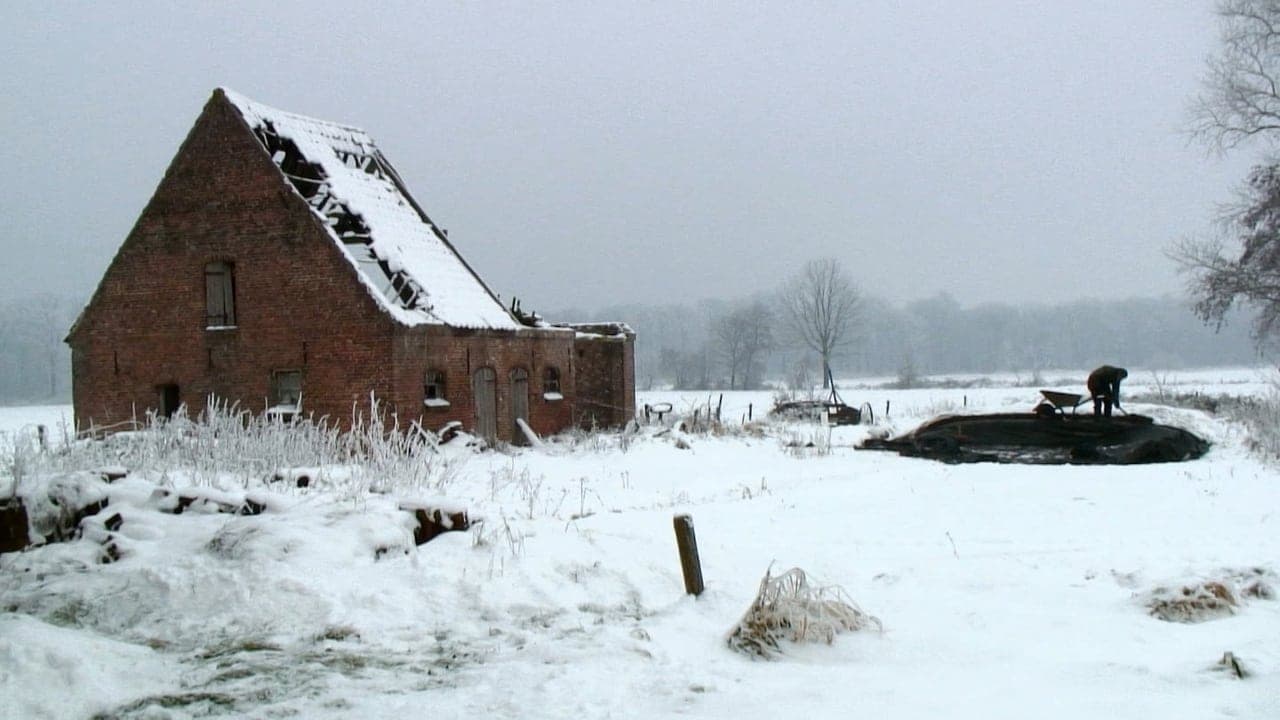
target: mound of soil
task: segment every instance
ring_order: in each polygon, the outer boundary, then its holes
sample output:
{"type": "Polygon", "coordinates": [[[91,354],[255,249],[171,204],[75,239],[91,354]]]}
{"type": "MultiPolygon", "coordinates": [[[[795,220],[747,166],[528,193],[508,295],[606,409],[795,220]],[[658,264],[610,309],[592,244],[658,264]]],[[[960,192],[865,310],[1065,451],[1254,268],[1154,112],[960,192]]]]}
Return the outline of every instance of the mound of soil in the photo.
{"type": "Polygon", "coordinates": [[[868,439],[859,448],[891,450],[907,456],[930,458],[951,463],[986,462],[1040,464],[1137,464],[1186,461],[1201,457],[1209,448],[1209,442],[1183,429],[1154,423],[1150,416],[1132,415],[1107,417],[1088,415],[1048,415],[1029,413],[1005,413],[999,414],[944,416],[930,421],[907,434],[891,439],[868,439]]]}

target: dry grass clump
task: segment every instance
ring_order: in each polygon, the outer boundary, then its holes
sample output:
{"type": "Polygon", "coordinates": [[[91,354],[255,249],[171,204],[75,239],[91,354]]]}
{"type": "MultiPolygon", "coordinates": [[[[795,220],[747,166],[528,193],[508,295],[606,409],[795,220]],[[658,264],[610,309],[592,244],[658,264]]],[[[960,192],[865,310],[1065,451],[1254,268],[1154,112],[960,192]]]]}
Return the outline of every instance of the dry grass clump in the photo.
{"type": "Polygon", "coordinates": [[[1276,591],[1267,583],[1260,578],[1246,584],[1241,591],[1241,595],[1245,597],[1266,600],[1272,600],[1276,599],[1276,591]]]}
{"type": "Polygon", "coordinates": [[[1227,571],[1221,578],[1175,587],[1158,587],[1149,594],[1146,604],[1152,617],[1171,622],[1190,623],[1203,622],[1235,614],[1248,599],[1275,600],[1276,592],[1267,581],[1272,575],[1263,568],[1251,568],[1244,570],[1227,571]]]}
{"type": "Polygon", "coordinates": [[[830,644],[838,633],[869,628],[882,629],[881,620],[862,611],[840,587],[811,584],[806,573],[798,568],[792,568],[777,576],[771,576],[771,568],[763,576],[757,596],[737,626],[728,634],[726,641],[731,648],[749,655],[769,659],[780,653],[780,641],[789,640],[796,643],[821,641],[830,644]]]}
{"type": "Polygon", "coordinates": [[[1153,591],[1148,607],[1151,615],[1165,621],[1185,623],[1196,623],[1233,615],[1239,603],[1234,594],[1224,583],[1211,581],[1174,589],[1161,587],[1153,591]]]}

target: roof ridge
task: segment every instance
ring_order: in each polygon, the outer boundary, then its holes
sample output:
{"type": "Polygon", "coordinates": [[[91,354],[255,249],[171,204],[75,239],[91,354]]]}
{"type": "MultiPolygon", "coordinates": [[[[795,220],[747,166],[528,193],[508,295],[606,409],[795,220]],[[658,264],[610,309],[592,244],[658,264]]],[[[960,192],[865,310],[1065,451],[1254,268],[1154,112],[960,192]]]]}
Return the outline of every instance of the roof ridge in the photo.
{"type": "Polygon", "coordinates": [[[308,122],[313,124],[332,127],[361,134],[371,141],[369,133],[359,126],[329,120],[286,110],[260,102],[225,86],[219,86],[214,90],[215,94],[220,93],[234,105],[243,110],[248,110],[254,113],[275,116],[284,116],[290,119],[308,122]]]}

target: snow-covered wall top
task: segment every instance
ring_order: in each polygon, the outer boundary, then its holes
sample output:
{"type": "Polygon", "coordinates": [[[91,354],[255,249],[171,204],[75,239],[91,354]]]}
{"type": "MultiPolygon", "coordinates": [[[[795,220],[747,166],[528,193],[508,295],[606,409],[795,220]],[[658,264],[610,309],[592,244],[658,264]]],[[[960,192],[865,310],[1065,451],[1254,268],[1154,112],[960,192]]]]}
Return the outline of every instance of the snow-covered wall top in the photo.
{"type": "MultiPolygon", "coordinates": [[[[331,236],[360,272],[360,277],[382,306],[399,322],[410,326],[434,323],[467,328],[518,329],[519,325],[410,197],[404,185],[368,135],[360,129],[294,114],[263,105],[225,88],[221,91],[261,138],[264,131],[292,142],[308,164],[320,168],[322,193],[307,199],[313,210],[325,223],[331,236]],[[334,215],[325,208],[339,208],[369,230],[353,243],[351,234],[340,235],[334,215]]],[[[278,165],[285,161],[284,152],[273,153],[273,159],[278,165]]]]}

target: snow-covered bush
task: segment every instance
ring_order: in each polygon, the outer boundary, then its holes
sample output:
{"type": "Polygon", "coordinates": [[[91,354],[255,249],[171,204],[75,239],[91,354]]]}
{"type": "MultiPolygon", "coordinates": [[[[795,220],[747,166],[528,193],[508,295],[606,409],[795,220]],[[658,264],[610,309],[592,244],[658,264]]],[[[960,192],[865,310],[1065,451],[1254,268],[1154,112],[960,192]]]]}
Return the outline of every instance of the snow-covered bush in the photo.
{"type": "Polygon", "coordinates": [[[869,628],[882,629],[881,620],[862,611],[841,587],[811,584],[806,573],[797,567],[773,577],[769,568],[763,577],[757,596],[743,617],[725,639],[730,648],[743,653],[768,659],[781,652],[779,642],[786,639],[796,643],[820,641],[831,644],[838,633],[869,628]]]}
{"type": "Polygon", "coordinates": [[[1249,445],[1256,451],[1273,459],[1280,459],[1280,387],[1272,389],[1269,394],[1256,402],[1232,404],[1226,407],[1228,416],[1248,426],[1250,433],[1249,445]]]}

